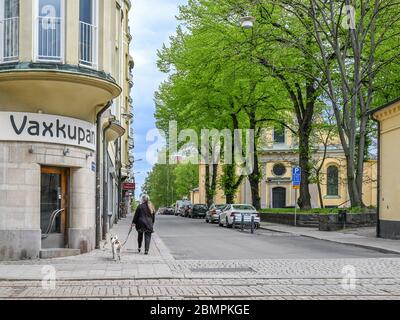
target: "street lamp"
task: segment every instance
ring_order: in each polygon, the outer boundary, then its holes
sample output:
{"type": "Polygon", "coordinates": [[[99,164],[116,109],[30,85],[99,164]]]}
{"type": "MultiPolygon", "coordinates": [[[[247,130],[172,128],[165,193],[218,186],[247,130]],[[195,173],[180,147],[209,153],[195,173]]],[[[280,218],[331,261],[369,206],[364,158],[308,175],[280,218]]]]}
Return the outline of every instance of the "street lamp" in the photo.
{"type": "Polygon", "coordinates": [[[240,19],[241,27],[245,29],[249,29],[253,28],[255,20],[256,20],[255,17],[249,16],[245,16],[240,19]]]}

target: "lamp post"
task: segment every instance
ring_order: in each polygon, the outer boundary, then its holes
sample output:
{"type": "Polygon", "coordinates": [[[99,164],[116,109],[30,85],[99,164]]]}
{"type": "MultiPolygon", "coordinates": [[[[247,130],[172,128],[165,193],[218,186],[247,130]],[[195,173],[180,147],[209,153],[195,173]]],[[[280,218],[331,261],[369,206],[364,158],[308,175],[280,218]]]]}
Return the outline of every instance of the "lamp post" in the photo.
{"type": "Polygon", "coordinates": [[[255,19],[256,21],[255,17],[251,16],[247,15],[249,16],[245,16],[240,19],[240,23],[242,28],[246,29],[250,29],[254,27],[255,19]]]}

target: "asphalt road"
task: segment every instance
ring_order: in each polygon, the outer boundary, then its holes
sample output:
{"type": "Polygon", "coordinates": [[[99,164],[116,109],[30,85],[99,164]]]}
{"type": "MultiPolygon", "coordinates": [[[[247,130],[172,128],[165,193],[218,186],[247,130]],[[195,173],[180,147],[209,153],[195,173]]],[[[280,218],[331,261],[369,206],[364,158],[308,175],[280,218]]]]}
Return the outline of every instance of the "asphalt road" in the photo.
{"type": "Polygon", "coordinates": [[[218,224],[206,224],[203,219],[193,219],[171,216],[156,216],[156,231],[171,252],[175,259],[180,260],[224,260],[247,259],[324,259],[357,258],[400,257],[396,255],[381,253],[376,251],[345,245],[288,234],[259,229],[253,235],[248,231],[243,232],[218,226],[218,224]]]}

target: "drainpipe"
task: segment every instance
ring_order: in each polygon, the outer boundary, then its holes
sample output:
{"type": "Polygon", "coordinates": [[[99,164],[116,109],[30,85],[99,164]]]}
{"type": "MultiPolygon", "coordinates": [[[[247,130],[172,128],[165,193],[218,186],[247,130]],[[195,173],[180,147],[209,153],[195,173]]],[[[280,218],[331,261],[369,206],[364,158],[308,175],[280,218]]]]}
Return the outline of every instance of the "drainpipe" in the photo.
{"type": "Polygon", "coordinates": [[[103,130],[103,168],[104,168],[103,172],[104,176],[103,181],[103,240],[107,239],[106,238],[106,235],[108,231],[109,226],[108,209],[108,179],[109,181],[108,172],[108,166],[107,149],[107,145],[106,132],[108,131],[112,124],[112,119],[111,121],[110,119],[108,124],[103,130]]]}
{"type": "Polygon", "coordinates": [[[101,217],[100,206],[101,176],[101,118],[103,114],[107,111],[112,104],[112,101],[109,101],[96,115],[97,130],[96,137],[96,245],[96,249],[100,249],[101,233],[101,217]]]}
{"type": "Polygon", "coordinates": [[[378,127],[378,140],[377,161],[377,209],[376,234],[379,239],[381,237],[380,224],[380,206],[381,198],[380,194],[381,186],[381,171],[380,167],[381,163],[381,133],[380,135],[381,130],[381,126],[380,121],[376,120],[372,115],[372,120],[376,122],[378,127]]]}
{"type": "Polygon", "coordinates": [[[120,220],[122,217],[121,211],[122,191],[122,185],[121,187],[122,182],[121,178],[122,168],[121,146],[121,136],[117,141],[117,152],[119,160],[118,165],[118,181],[117,179],[118,185],[118,197],[117,201],[118,205],[117,212],[117,220],[120,220]]]}

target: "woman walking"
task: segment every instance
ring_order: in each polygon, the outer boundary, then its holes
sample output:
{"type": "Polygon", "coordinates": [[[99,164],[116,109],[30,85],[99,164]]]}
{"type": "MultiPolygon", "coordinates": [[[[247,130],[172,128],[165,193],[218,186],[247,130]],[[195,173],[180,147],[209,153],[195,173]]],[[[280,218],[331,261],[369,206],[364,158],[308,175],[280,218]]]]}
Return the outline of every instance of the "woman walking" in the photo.
{"type": "Polygon", "coordinates": [[[149,250],[151,238],[152,233],[154,232],[153,227],[155,220],[155,210],[153,206],[150,202],[150,198],[146,195],[142,195],[141,200],[141,204],[137,207],[132,223],[132,228],[134,224],[138,233],[138,251],[140,254],[142,246],[143,238],[145,238],[145,254],[147,255],[149,250]]]}

